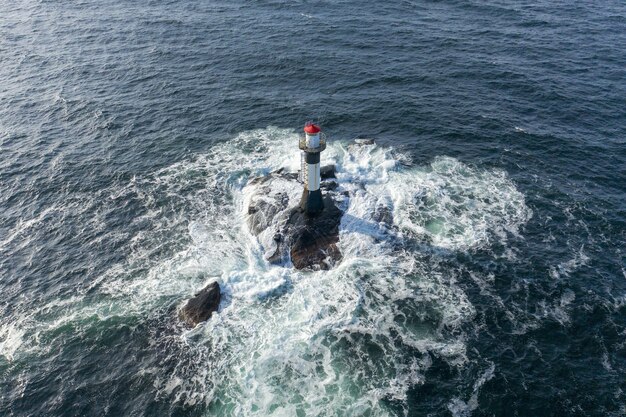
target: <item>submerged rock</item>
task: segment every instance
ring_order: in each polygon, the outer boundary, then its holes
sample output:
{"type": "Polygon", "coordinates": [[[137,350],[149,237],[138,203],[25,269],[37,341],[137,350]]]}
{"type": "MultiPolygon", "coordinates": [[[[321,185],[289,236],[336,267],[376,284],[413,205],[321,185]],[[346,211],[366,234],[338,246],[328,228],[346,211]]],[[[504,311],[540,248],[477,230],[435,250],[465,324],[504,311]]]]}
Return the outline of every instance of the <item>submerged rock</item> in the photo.
{"type": "Polygon", "coordinates": [[[376,139],[370,138],[359,137],[354,140],[354,141],[356,145],[373,145],[376,143],[375,140],[376,139]]]}
{"type": "Polygon", "coordinates": [[[387,226],[391,226],[393,223],[393,213],[391,208],[387,206],[378,204],[380,205],[377,205],[373,214],[373,220],[379,223],[381,223],[387,226]]]}
{"type": "Polygon", "coordinates": [[[213,312],[218,310],[221,297],[220,288],[218,282],[212,282],[195,295],[193,298],[189,299],[185,306],[180,310],[179,315],[180,319],[190,326],[195,326],[199,323],[208,320],[213,312]]]}

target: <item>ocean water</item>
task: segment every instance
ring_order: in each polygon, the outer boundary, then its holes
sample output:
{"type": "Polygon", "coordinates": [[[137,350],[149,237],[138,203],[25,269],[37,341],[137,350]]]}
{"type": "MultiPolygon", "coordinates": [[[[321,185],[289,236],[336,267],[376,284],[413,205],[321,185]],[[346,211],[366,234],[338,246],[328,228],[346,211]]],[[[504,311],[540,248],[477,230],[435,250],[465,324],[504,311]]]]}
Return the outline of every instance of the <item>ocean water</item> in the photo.
{"type": "MultiPolygon", "coordinates": [[[[0,416],[626,416],[626,5],[623,1],[581,2],[471,0],[370,2],[338,1],[17,1],[0,0],[0,416]],[[246,203],[255,190],[248,179],[282,168],[295,173],[299,166],[297,139],[305,120],[318,121],[331,142],[321,161],[336,164],[340,189],[350,192],[340,230],[341,264],[331,271],[306,272],[266,264],[263,241],[251,235],[246,224],[246,203]],[[200,288],[217,278],[225,293],[218,314],[192,330],[180,326],[175,311],[200,288]],[[377,144],[357,147],[350,144],[356,136],[375,138],[377,144]],[[377,220],[384,211],[392,219],[390,225],[377,220]]],[[[295,200],[300,190],[292,184],[278,184],[295,200]]]]}

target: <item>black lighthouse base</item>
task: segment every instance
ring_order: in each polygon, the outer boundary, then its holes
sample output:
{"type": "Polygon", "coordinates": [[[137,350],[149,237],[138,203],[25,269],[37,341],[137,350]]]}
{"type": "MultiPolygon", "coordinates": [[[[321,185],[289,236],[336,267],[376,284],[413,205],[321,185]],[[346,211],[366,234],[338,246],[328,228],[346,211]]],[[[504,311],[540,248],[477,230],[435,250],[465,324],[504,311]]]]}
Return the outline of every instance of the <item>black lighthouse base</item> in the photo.
{"type": "Polygon", "coordinates": [[[305,188],[302,195],[300,206],[304,213],[308,215],[314,215],[318,214],[322,212],[324,208],[324,204],[321,190],[310,191],[305,188]]]}

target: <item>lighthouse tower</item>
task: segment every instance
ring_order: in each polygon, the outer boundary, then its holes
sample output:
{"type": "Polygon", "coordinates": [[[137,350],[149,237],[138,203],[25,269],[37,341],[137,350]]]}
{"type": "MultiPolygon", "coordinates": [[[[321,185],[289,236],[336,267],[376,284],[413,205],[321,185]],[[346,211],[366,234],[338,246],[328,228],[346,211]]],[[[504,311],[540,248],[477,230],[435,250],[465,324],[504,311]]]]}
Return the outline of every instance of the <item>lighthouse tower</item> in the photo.
{"type": "Polygon", "coordinates": [[[299,146],[301,150],[301,165],[300,180],[304,183],[304,188],[300,205],[301,209],[308,215],[314,215],[321,212],[324,208],[321,190],[320,189],[320,154],[326,147],[326,140],[318,125],[307,123],[304,128],[305,135],[300,139],[299,146]]]}

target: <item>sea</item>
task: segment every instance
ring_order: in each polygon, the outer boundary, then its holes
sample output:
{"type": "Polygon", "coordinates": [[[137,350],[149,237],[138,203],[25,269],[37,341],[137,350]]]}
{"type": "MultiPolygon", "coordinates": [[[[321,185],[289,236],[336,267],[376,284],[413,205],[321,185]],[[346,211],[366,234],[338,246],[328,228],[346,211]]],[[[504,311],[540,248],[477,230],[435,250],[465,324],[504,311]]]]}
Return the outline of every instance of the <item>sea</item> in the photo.
{"type": "Polygon", "coordinates": [[[0,416],[434,416],[626,416],[626,3],[622,0],[400,0],[378,1],[334,0],[0,0],[0,416]],[[246,224],[251,179],[279,169],[296,173],[299,165],[298,139],[306,122],[318,123],[328,138],[321,165],[335,164],[339,190],[349,195],[340,227],[341,262],[329,271],[303,271],[267,263],[262,245],[246,224]],[[199,290],[216,279],[222,289],[221,307],[208,321],[191,329],[181,324],[177,311],[199,290]],[[374,138],[374,145],[353,146],[354,138],[374,138]],[[391,224],[377,221],[382,210],[391,224]]]}

